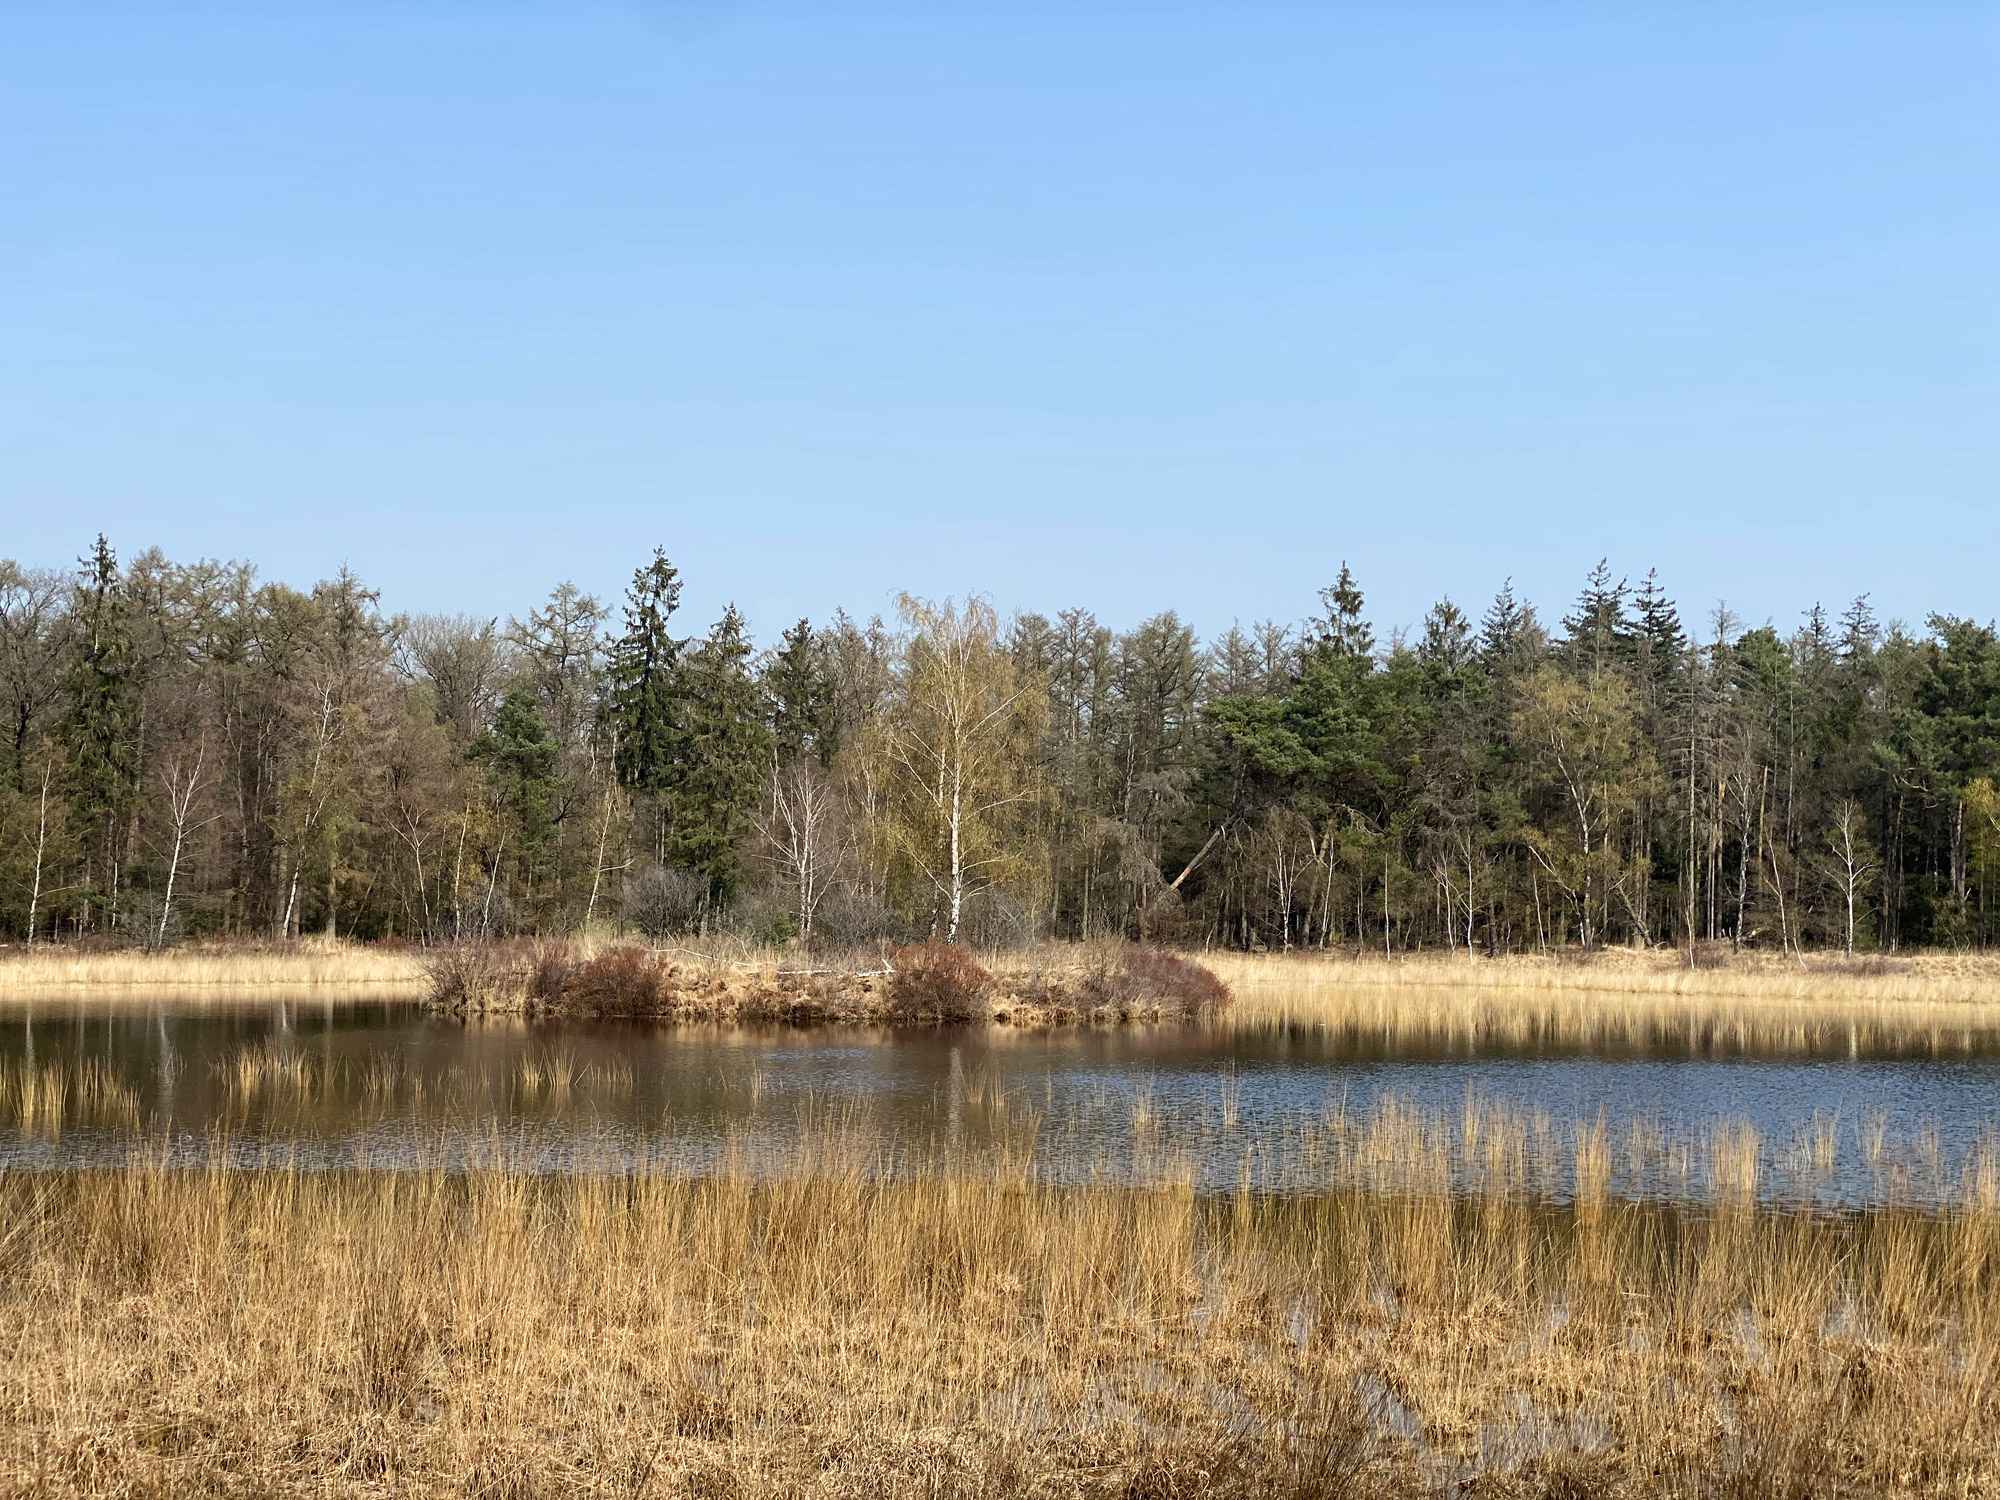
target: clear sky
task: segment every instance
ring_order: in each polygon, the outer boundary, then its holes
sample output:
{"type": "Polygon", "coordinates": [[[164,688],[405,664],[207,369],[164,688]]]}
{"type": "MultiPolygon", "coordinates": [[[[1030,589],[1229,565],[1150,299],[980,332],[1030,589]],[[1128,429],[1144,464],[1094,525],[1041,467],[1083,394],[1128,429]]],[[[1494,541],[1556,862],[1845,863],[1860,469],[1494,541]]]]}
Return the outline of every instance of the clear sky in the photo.
{"type": "Polygon", "coordinates": [[[684,570],[695,624],[735,598],[765,641],[794,616],[887,609],[892,591],[989,593],[1004,609],[1089,604],[1120,625],[1173,606],[1202,628],[1305,613],[1345,557],[1383,625],[1413,621],[1443,593],[1478,611],[1505,577],[1556,614],[1601,554],[1635,577],[1654,565],[1693,617],[1722,598],[1756,622],[1871,589],[1885,614],[2000,613],[2000,7],[1944,4],[1071,3],[1025,4],[422,3],[0,4],[0,556],[67,564],[100,528],[122,549],[244,558],[295,584],[352,564],[395,609],[519,613],[562,578],[614,594],[658,541],[684,570]]]}

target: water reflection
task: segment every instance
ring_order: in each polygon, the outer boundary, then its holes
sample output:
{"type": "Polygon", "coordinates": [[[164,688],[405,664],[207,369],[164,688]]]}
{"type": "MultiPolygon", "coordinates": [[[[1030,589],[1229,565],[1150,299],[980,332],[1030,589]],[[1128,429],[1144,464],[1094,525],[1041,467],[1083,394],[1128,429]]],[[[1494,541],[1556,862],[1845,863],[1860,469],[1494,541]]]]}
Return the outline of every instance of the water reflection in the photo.
{"type": "Polygon", "coordinates": [[[109,1162],[139,1150],[247,1163],[461,1165],[497,1160],[544,1171],[651,1163],[702,1171],[728,1158],[778,1162],[807,1131],[867,1129],[904,1159],[942,1151],[1006,1155],[1054,1181],[1180,1177],[1201,1191],[1310,1191],[1340,1179],[1530,1191],[1556,1197],[1597,1192],[1659,1197],[1740,1195],[1836,1205],[1953,1198],[1995,1174],[2000,1057],[1979,1047],[1935,1055],[1761,1056],[1527,1045],[1441,1046],[1326,1031],[1215,1027],[1019,1030],[740,1029],[439,1020],[406,1002],[330,1000],[249,1005],[40,1003],[0,1014],[0,1163],[30,1167],[109,1162]]]}

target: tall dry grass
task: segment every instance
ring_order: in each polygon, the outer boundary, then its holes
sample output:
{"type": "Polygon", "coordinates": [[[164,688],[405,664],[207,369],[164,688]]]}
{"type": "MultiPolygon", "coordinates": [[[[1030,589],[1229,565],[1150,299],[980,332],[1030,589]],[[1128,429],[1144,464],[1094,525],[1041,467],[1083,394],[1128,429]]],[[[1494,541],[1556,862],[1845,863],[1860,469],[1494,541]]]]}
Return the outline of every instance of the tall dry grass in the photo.
{"type": "Polygon", "coordinates": [[[0,1174],[1,1492],[26,1495],[899,1496],[1768,1496],[1989,1494],[2000,1488],[2000,1217],[1988,1208],[1828,1219],[1758,1211],[1349,1190],[1296,1199],[1202,1199],[1176,1184],[1057,1191],[1004,1168],[950,1168],[894,1178],[838,1134],[801,1145],[786,1174],[705,1176],[169,1171],[150,1166],[50,1175],[0,1174]]]}
{"type": "Polygon", "coordinates": [[[1468,960],[1463,953],[1386,962],[1379,958],[1207,953],[1201,960],[1232,988],[1235,1025],[1318,1027],[1377,1042],[1462,1049],[1491,1045],[1840,1054],[1888,1051],[1961,1052],[2000,1045],[2000,957],[1939,956],[1846,963],[1822,957],[1805,966],[1764,957],[1690,968],[1679,954],[1617,952],[1582,962],[1525,957],[1468,960]]]}
{"type": "Polygon", "coordinates": [[[0,1000],[97,989],[134,994],[163,990],[187,994],[302,988],[381,987],[418,992],[423,981],[413,951],[307,940],[285,945],[207,945],[154,951],[139,949],[91,949],[49,945],[0,951],[0,1000]]]}

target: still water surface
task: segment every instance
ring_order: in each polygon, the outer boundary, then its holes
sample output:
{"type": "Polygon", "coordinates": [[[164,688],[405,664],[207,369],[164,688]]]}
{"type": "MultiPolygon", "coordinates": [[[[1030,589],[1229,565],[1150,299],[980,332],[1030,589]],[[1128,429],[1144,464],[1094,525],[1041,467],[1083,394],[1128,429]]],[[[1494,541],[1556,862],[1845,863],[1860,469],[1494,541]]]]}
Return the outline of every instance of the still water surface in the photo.
{"type": "Polygon", "coordinates": [[[1710,1171],[1716,1134],[1754,1127],[1756,1172],[1735,1184],[1767,1200],[1852,1204],[1951,1195],[1969,1164],[2000,1140],[2000,1046],[1937,1056],[1766,1057],[1387,1046],[1317,1033],[1214,1027],[1018,1030],[740,1029],[437,1019],[412,1002],[324,1001],[219,1006],[124,1001],[21,1004],[0,1013],[0,1066],[8,1083],[0,1123],[0,1164],[33,1169],[114,1161],[140,1150],[195,1162],[219,1153],[241,1163],[461,1165],[498,1160],[529,1169],[616,1168],[642,1162],[699,1171],[728,1160],[776,1169],[805,1137],[860,1134],[905,1162],[945,1151],[1004,1156],[1056,1182],[1186,1175],[1199,1191],[1320,1189],[1386,1100],[1462,1123],[1469,1098],[1537,1123],[1544,1191],[1567,1192],[1577,1133],[1601,1119],[1613,1148],[1612,1190],[1643,1195],[1720,1190],[1710,1171]],[[1681,1142],[1679,1175],[1654,1176],[1623,1147],[1635,1130],[1667,1156],[1681,1142]],[[27,1079],[67,1078],[62,1107],[24,1103],[27,1079]]]}

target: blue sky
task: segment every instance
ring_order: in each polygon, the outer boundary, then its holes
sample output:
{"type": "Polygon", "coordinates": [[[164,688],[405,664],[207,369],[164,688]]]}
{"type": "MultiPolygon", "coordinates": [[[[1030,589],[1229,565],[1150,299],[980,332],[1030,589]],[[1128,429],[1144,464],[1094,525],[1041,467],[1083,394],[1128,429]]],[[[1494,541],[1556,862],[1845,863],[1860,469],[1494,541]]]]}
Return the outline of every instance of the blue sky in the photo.
{"type": "Polygon", "coordinates": [[[610,595],[658,541],[683,568],[695,617],[737,600],[765,640],[796,615],[887,609],[892,591],[989,593],[1004,609],[1089,604],[1117,624],[1172,606],[1204,628],[1305,613],[1345,557],[1383,625],[1414,621],[1442,593],[1478,610],[1505,577],[1556,614],[1600,555],[1635,576],[1655,565],[1691,616],[1724,599],[1754,622],[1870,590],[1885,614],[2000,613],[2000,9],[1968,5],[1572,4],[746,4],[0,4],[0,556],[65,564],[101,529],[122,549],[247,558],[298,584],[351,564],[396,608],[519,613],[564,577],[610,595]]]}

